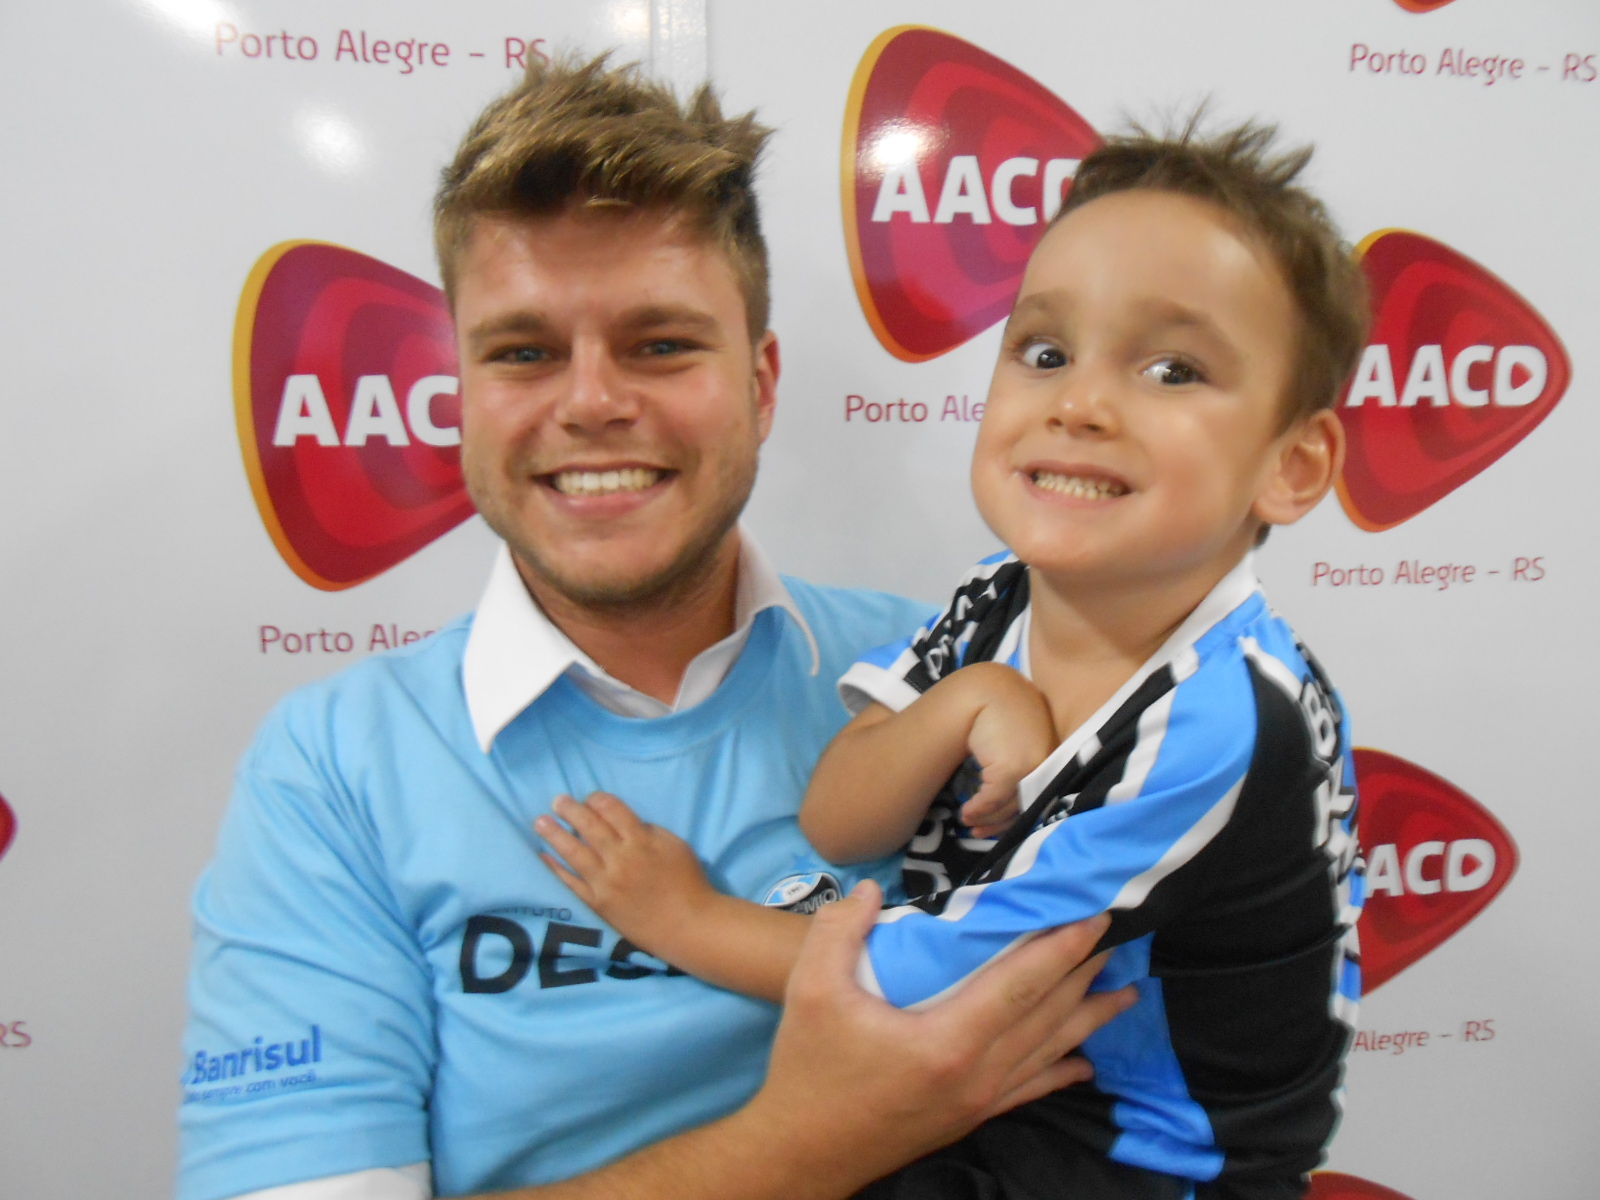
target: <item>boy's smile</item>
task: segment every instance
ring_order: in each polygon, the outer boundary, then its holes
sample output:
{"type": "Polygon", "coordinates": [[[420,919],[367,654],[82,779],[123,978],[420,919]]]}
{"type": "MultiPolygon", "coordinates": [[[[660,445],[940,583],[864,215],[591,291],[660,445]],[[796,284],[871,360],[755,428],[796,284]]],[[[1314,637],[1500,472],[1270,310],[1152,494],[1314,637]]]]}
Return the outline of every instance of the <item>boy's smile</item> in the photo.
{"type": "MultiPolygon", "coordinates": [[[[1283,502],[1303,471],[1304,420],[1283,428],[1298,335],[1298,311],[1274,261],[1213,204],[1175,193],[1136,189],[1104,196],[1069,214],[1045,235],[1028,266],[996,367],[971,469],[975,499],[990,528],[1039,573],[1081,585],[1151,583],[1194,590],[1195,602],[1250,549],[1261,523],[1295,519],[1283,502]]],[[[1324,434],[1331,415],[1309,419],[1324,434]]]]}

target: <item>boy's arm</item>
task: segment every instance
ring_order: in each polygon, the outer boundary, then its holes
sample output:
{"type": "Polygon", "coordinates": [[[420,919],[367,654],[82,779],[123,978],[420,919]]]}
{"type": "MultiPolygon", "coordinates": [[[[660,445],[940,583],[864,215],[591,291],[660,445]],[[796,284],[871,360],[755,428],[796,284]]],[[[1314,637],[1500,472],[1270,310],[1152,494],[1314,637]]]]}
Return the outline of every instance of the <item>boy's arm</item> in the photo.
{"type": "Polygon", "coordinates": [[[690,845],[669,831],[641,820],[621,799],[598,791],[581,803],[566,795],[555,798],[554,813],[571,825],[570,831],[548,815],[537,818],[535,827],[560,857],[541,854],[548,866],[595,912],[641,949],[710,984],[769,1001],[780,1002],[808,925],[807,917],[722,894],[712,886],[690,845]]]}
{"type": "Polygon", "coordinates": [[[1054,729],[1044,697],[1018,671],[999,663],[979,662],[950,673],[898,714],[879,704],[871,704],[837,736],[824,753],[808,787],[800,818],[802,831],[823,856],[838,863],[890,855],[911,840],[940,787],[970,755],[983,771],[983,786],[964,806],[960,818],[980,836],[999,831],[1016,811],[1016,784],[1048,755],[1055,744],[1054,729]]]}

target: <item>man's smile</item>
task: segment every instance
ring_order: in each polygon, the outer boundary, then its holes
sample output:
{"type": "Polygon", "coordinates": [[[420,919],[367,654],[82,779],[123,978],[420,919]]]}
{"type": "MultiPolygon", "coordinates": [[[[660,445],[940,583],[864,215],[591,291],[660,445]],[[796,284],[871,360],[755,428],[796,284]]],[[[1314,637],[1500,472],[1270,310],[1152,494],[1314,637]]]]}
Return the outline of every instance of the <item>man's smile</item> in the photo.
{"type": "Polygon", "coordinates": [[[585,470],[571,469],[558,471],[543,477],[550,487],[562,495],[573,497],[591,497],[645,491],[668,477],[671,472],[654,468],[628,467],[615,469],[585,470]]]}

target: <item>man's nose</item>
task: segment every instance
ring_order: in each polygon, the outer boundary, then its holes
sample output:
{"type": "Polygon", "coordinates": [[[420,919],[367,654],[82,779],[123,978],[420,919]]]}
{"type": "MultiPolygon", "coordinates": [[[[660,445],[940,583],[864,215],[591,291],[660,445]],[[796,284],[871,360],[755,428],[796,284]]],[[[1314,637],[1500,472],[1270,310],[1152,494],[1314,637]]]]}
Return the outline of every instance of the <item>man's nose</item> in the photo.
{"type": "Polygon", "coordinates": [[[556,420],[569,429],[593,432],[614,426],[624,426],[632,423],[638,416],[637,397],[608,347],[599,339],[582,339],[573,346],[567,376],[557,404],[556,420]]]}

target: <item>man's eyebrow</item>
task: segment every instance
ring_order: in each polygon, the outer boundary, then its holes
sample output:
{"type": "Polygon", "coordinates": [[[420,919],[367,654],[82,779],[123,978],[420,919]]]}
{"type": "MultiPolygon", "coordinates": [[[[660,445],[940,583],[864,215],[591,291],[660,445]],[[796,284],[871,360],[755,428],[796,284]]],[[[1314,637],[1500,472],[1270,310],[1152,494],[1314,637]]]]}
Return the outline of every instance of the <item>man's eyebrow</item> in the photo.
{"type": "Polygon", "coordinates": [[[478,343],[507,335],[539,336],[549,333],[554,325],[540,313],[528,310],[516,310],[481,322],[466,331],[466,341],[478,343]]]}
{"type": "MultiPolygon", "coordinates": [[[[720,332],[720,324],[713,315],[690,305],[658,304],[641,306],[624,312],[615,324],[624,331],[639,332],[670,327],[691,334],[707,337],[720,332]]],[[[475,344],[505,336],[547,336],[556,330],[556,324],[542,313],[531,310],[517,310],[488,319],[470,328],[466,334],[466,341],[475,344]]]]}
{"type": "Polygon", "coordinates": [[[620,327],[631,330],[645,330],[669,327],[706,337],[720,331],[720,324],[713,315],[693,306],[685,305],[664,304],[643,306],[626,312],[618,322],[620,327]]]}

